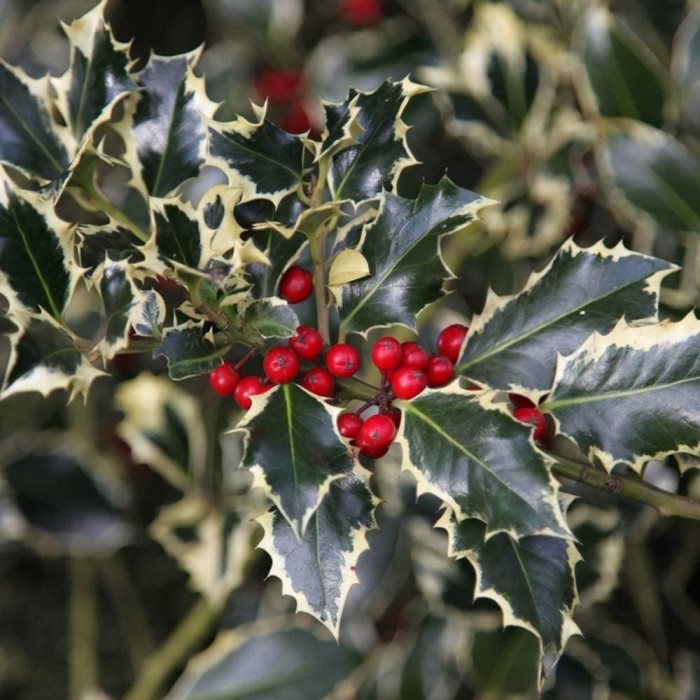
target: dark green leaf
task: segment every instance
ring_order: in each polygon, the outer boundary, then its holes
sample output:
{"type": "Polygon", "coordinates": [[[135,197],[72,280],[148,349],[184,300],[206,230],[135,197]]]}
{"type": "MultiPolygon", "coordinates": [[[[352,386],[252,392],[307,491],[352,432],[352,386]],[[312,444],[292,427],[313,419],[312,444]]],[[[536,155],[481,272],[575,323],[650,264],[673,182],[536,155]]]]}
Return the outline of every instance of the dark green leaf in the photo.
{"type": "Polygon", "coordinates": [[[202,269],[204,265],[211,257],[211,252],[208,246],[206,235],[208,229],[204,229],[201,224],[197,213],[188,205],[178,200],[153,201],[155,231],[143,252],[153,250],[160,260],[196,270],[202,269]]]}
{"type": "Polygon", "coordinates": [[[277,576],[282,582],[283,592],[295,598],[298,612],[307,612],[321,621],[337,636],[342,612],[350,588],[357,579],[355,571],[359,556],[367,547],[366,533],[375,526],[373,512],[376,505],[368,488],[357,476],[351,474],[331,484],[329,491],[310,520],[300,541],[286,520],[276,508],[257,519],[265,531],[265,536],[258,546],[268,552],[272,559],[271,575],[277,576]]]}
{"type": "Polygon", "coordinates": [[[289,305],[278,300],[261,299],[252,301],[249,305],[242,305],[244,308],[241,320],[243,324],[264,339],[292,337],[299,325],[299,320],[296,313],[289,305]]]}
{"type": "Polygon", "coordinates": [[[545,533],[560,536],[569,534],[556,498],[556,485],[550,474],[544,454],[535,449],[529,430],[494,403],[492,393],[478,393],[462,390],[454,383],[444,389],[427,391],[410,401],[395,402],[404,411],[398,439],[403,450],[403,468],[408,470],[417,478],[419,493],[427,492],[436,495],[454,509],[459,519],[476,518],[484,522],[488,536],[498,532],[505,532],[515,537],[545,533]]]}
{"type": "Polygon", "coordinates": [[[254,476],[254,484],[263,490],[290,524],[296,536],[302,538],[312,517],[333,481],[353,470],[354,459],[336,429],[337,409],[333,409],[320,399],[294,384],[283,384],[252,400],[253,406],[238,427],[247,432],[246,447],[241,466],[250,468],[254,476]]]}
{"type": "Polygon", "coordinates": [[[167,361],[169,374],[172,379],[179,380],[209,372],[221,364],[221,358],[225,350],[217,350],[211,332],[205,333],[203,329],[203,324],[195,324],[190,321],[183,324],[167,329],[161,343],[153,352],[154,357],[165,357],[167,361]]]}
{"type": "Polygon", "coordinates": [[[412,329],[416,329],[416,317],[425,307],[443,296],[443,284],[451,275],[440,255],[439,242],[442,237],[463,229],[474,220],[478,212],[488,201],[443,179],[436,186],[424,185],[415,201],[388,193],[383,196],[379,214],[375,222],[366,227],[361,251],[369,264],[371,275],[342,287],[342,302],[339,310],[342,330],[363,333],[373,327],[402,323],[412,329]]]}
{"type": "Polygon", "coordinates": [[[505,390],[515,387],[543,391],[551,386],[557,354],[563,355],[571,353],[594,331],[604,332],[612,328],[623,315],[629,320],[652,318],[656,315],[660,280],[673,268],[668,262],[626,251],[621,244],[610,250],[600,243],[585,250],[570,242],[563,246],[549,265],[541,272],[533,274],[523,290],[516,295],[503,297],[490,293],[483,312],[473,319],[457,372],[491,387],[505,390]]]}
{"type": "Polygon", "coordinates": [[[609,471],[618,462],[626,462],[639,472],[648,460],[659,459],[677,452],[700,454],[700,323],[691,313],[682,322],[634,326],[622,322],[607,336],[594,335],[573,354],[560,360],[553,388],[542,409],[554,415],[561,432],[572,438],[589,458],[598,458],[609,471]]]}

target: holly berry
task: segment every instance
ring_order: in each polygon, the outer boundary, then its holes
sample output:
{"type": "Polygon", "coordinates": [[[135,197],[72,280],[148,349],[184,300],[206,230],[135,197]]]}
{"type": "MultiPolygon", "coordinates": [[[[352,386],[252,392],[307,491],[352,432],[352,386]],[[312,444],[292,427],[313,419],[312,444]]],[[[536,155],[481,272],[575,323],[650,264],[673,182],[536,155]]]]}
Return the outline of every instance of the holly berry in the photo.
{"type": "Polygon", "coordinates": [[[429,358],[425,373],[429,387],[438,387],[443,386],[449,382],[453,377],[453,372],[454,366],[452,361],[447,357],[440,355],[432,355],[429,358]]]}
{"type": "Polygon", "coordinates": [[[312,361],[316,359],[322,351],[323,347],[323,342],[321,334],[315,328],[308,326],[299,326],[297,329],[297,335],[289,340],[289,346],[294,349],[298,356],[304,359],[312,361]]]}
{"type": "Polygon", "coordinates": [[[312,117],[308,109],[302,101],[294,101],[289,107],[282,121],[281,125],[283,130],[291,134],[301,134],[310,130],[313,125],[312,117]]]}
{"type": "Polygon", "coordinates": [[[348,23],[358,26],[371,26],[381,20],[383,15],[383,4],[381,0],[341,0],[340,7],[340,15],[348,23]]]}
{"type": "Polygon", "coordinates": [[[248,376],[242,378],[237,385],[234,391],[234,398],[239,406],[244,410],[248,410],[252,404],[251,396],[261,394],[268,390],[270,386],[263,383],[259,377],[255,376],[248,376]]]}
{"type": "Polygon", "coordinates": [[[291,381],[298,375],[300,368],[299,358],[296,353],[292,348],[284,346],[275,346],[268,351],[263,360],[263,369],[269,380],[275,383],[285,383],[291,381]]]}
{"type": "Polygon", "coordinates": [[[398,367],[401,362],[402,356],[402,348],[400,343],[393,337],[387,336],[379,339],[372,348],[371,354],[372,360],[375,365],[380,371],[384,372],[393,370],[398,367]]]}
{"type": "Polygon", "coordinates": [[[509,393],[508,397],[513,406],[517,409],[522,408],[530,408],[535,407],[535,403],[527,397],[514,393],[509,393]]]}
{"type": "Polygon", "coordinates": [[[366,447],[382,448],[390,445],[396,434],[396,426],[390,417],[384,414],[376,414],[366,419],[360,429],[357,435],[356,442],[361,448],[366,447]]]}
{"type": "Polygon", "coordinates": [[[229,396],[233,395],[235,389],[241,377],[230,362],[225,362],[209,373],[209,382],[212,389],[221,396],[229,396]]]}
{"type": "Polygon", "coordinates": [[[513,416],[518,420],[535,426],[533,436],[536,441],[544,444],[548,442],[551,436],[549,425],[546,416],[538,408],[532,407],[516,408],[513,412],[513,416]]]}
{"type": "Polygon", "coordinates": [[[355,441],[355,443],[360,449],[361,453],[365,455],[374,459],[377,459],[383,456],[387,453],[389,449],[389,445],[379,447],[366,444],[361,445],[355,441]]]}
{"type": "Polygon", "coordinates": [[[313,291],[313,276],[311,272],[297,265],[293,265],[285,271],[280,281],[279,288],[280,296],[289,303],[294,304],[302,302],[309,298],[313,291]]]}
{"type": "Polygon", "coordinates": [[[401,399],[411,399],[417,395],[427,387],[427,377],[422,371],[414,369],[410,367],[400,367],[395,372],[391,381],[392,390],[397,397],[401,399]]]}
{"type": "Polygon", "coordinates": [[[303,88],[303,80],[302,73],[296,69],[268,69],[260,72],[254,79],[254,84],[256,91],[260,97],[268,99],[272,103],[283,102],[295,98],[303,88]]]}
{"type": "Polygon", "coordinates": [[[350,438],[356,437],[362,426],[364,421],[360,417],[353,413],[344,412],[339,415],[337,421],[338,430],[343,437],[350,438]]]}
{"type": "Polygon", "coordinates": [[[352,346],[344,343],[341,343],[331,346],[326,354],[326,364],[329,371],[335,376],[341,378],[346,378],[355,374],[359,368],[361,359],[359,352],[352,346]]]}
{"type": "Polygon", "coordinates": [[[461,324],[453,324],[443,329],[438,338],[437,345],[438,353],[446,357],[456,364],[458,360],[461,347],[468,330],[468,327],[461,324]]]}
{"type": "Polygon", "coordinates": [[[428,353],[419,343],[412,341],[408,341],[401,344],[402,350],[402,354],[401,365],[424,371],[427,366],[429,357],[428,353]]]}
{"type": "Polygon", "coordinates": [[[304,388],[311,392],[320,396],[328,397],[332,395],[335,387],[335,382],[333,377],[327,369],[320,367],[314,367],[306,372],[302,377],[301,384],[304,388]]]}
{"type": "Polygon", "coordinates": [[[402,415],[400,411],[389,408],[385,411],[384,415],[387,415],[392,421],[397,429],[400,427],[401,419],[402,415]]]}

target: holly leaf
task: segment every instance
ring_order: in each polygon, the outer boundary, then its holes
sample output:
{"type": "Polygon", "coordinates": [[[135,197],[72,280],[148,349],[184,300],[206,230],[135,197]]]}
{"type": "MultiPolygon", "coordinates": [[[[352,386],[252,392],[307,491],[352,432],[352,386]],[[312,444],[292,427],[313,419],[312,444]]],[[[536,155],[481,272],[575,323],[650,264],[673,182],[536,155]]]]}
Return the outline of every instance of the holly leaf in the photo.
{"type": "Polygon", "coordinates": [[[130,322],[136,334],[142,336],[156,338],[162,338],[162,330],[165,314],[165,304],[163,299],[158,293],[153,290],[145,290],[141,294],[138,305],[134,308],[130,317],[130,322]]]}
{"type": "Polygon", "coordinates": [[[291,307],[280,299],[271,298],[267,299],[253,300],[249,303],[237,303],[235,308],[241,322],[247,329],[251,329],[263,339],[276,338],[286,338],[294,336],[299,325],[299,320],[297,315],[291,307]]]}
{"type": "Polygon", "coordinates": [[[79,276],[79,271],[74,259],[69,225],[57,217],[50,203],[32,192],[18,190],[7,180],[0,178],[0,292],[8,299],[10,311],[19,310],[38,311],[42,308],[59,320],[72,295],[79,276]]]}
{"type": "Polygon", "coordinates": [[[16,69],[0,61],[0,162],[8,164],[30,176],[38,177],[46,181],[55,180],[67,169],[69,160],[66,147],[51,119],[48,107],[48,85],[46,80],[33,80],[16,69]]]}
{"type": "Polygon", "coordinates": [[[151,196],[164,197],[173,193],[183,182],[198,175],[205,156],[206,128],[202,117],[212,117],[217,106],[207,98],[203,80],[195,75],[193,69],[199,57],[200,51],[173,57],[152,56],[146,67],[134,77],[137,83],[142,89],[133,122],[133,137],[136,142],[144,180],[151,196]]]}
{"type": "Polygon", "coordinates": [[[700,455],[700,321],[691,313],[680,322],[643,325],[629,324],[623,320],[607,335],[594,334],[572,355],[560,359],[550,396],[541,408],[554,416],[560,432],[570,437],[591,460],[598,459],[608,471],[622,461],[640,472],[647,461],[660,459],[678,452],[700,455]]]}
{"type": "Polygon", "coordinates": [[[92,382],[104,373],[94,368],[76,346],[74,341],[67,331],[42,309],[38,314],[19,312],[8,316],[17,330],[8,335],[11,345],[8,363],[0,398],[5,398],[11,395],[22,392],[35,391],[46,397],[54,390],[63,389],[70,392],[70,400],[78,394],[86,395],[92,382]]]}
{"type": "Polygon", "coordinates": [[[573,609],[577,602],[575,568],[580,556],[573,541],[542,535],[525,536],[517,540],[503,532],[487,538],[484,524],[475,519],[457,520],[448,508],[435,526],[448,531],[450,556],[468,559],[476,573],[475,597],[492,599],[502,609],[504,626],[518,626],[527,629],[539,638],[544,652],[553,652],[559,657],[569,637],[580,632],[572,618],[573,609]]]}
{"type": "Polygon", "coordinates": [[[359,123],[358,118],[359,110],[358,101],[360,94],[356,93],[344,102],[336,104],[324,102],[323,107],[325,118],[325,126],[320,150],[316,158],[317,161],[333,155],[339,151],[356,144],[358,135],[363,132],[363,128],[359,123]]]}
{"type": "Polygon", "coordinates": [[[201,407],[196,399],[166,377],[143,373],[134,379],[119,383],[115,396],[115,407],[125,415],[117,427],[117,433],[130,447],[134,461],[148,464],[173,486],[186,493],[197,483],[206,464],[207,451],[206,438],[207,431],[203,423],[201,407]]]}
{"type": "Polygon", "coordinates": [[[277,205],[284,196],[294,191],[301,185],[305,154],[305,149],[302,137],[289,134],[265,119],[265,109],[255,107],[257,122],[251,122],[240,116],[230,123],[209,122],[208,141],[209,164],[219,168],[227,175],[230,185],[241,188],[244,199],[262,198],[268,199],[277,205]]]}
{"type": "Polygon", "coordinates": [[[371,93],[363,93],[351,90],[345,103],[330,112],[332,123],[323,145],[323,151],[335,153],[329,173],[329,180],[332,196],[336,200],[349,199],[357,202],[378,196],[384,189],[395,191],[398,179],[403,169],[417,163],[410,152],[406,140],[407,126],[400,118],[410,100],[418,94],[430,91],[426,87],[412,83],[409,78],[397,83],[386,81],[371,93]],[[343,132],[349,135],[357,129],[351,126],[355,117],[363,131],[354,136],[356,143],[336,152],[336,144],[348,143],[349,139],[343,132]]]}
{"type": "Polygon", "coordinates": [[[241,464],[252,472],[254,479],[253,485],[262,489],[289,523],[295,536],[301,541],[315,511],[328,492],[332,482],[341,478],[353,469],[354,461],[347,447],[337,431],[336,420],[339,409],[331,407],[314,395],[294,384],[282,384],[259,396],[253,397],[253,405],[237,428],[246,432],[246,444],[241,464]]]}
{"type": "Polygon", "coordinates": [[[226,348],[220,349],[216,348],[212,331],[204,332],[203,327],[203,322],[198,323],[188,322],[166,329],[161,343],[153,352],[154,357],[163,357],[167,360],[169,376],[175,380],[180,380],[210,372],[221,364],[221,357],[226,353],[226,348]]]}
{"type": "Polygon", "coordinates": [[[676,268],[668,262],[628,251],[621,244],[612,249],[606,248],[601,242],[585,250],[568,241],[543,271],[532,274],[523,290],[514,295],[499,297],[490,291],[482,313],[473,319],[456,372],[492,388],[546,391],[551,385],[557,353],[563,355],[573,352],[593,331],[604,332],[613,328],[623,315],[630,321],[654,318],[657,312],[659,288],[662,278],[676,268]]]}
{"type": "Polygon", "coordinates": [[[417,315],[427,306],[442,297],[444,281],[453,276],[443,260],[439,245],[441,238],[461,230],[476,219],[477,212],[490,202],[468,190],[459,188],[444,177],[437,185],[423,185],[416,200],[388,193],[384,194],[376,220],[365,228],[361,251],[369,266],[370,275],[342,287],[342,296],[339,310],[341,327],[344,332],[354,331],[364,334],[373,327],[402,324],[415,331],[417,315]]]}
{"type": "Polygon", "coordinates": [[[331,484],[328,492],[310,520],[300,541],[286,519],[274,508],[256,519],[264,528],[264,536],[258,546],[269,554],[272,560],[270,574],[281,579],[283,593],[291,596],[297,601],[297,612],[307,612],[325,624],[338,637],[340,620],[350,587],[358,580],[355,571],[360,554],[368,548],[366,536],[368,531],[376,527],[373,514],[377,502],[364,482],[355,474],[349,474],[342,479],[331,484]]]}
{"type": "Polygon", "coordinates": [[[458,519],[475,518],[486,524],[486,538],[503,531],[515,538],[538,534],[568,537],[569,533],[557,501],[557,485],[549,472],[547,458],[534,446],[529,429],[525,425],[514,420],[494,399],[495,392],[473,392],[462,390],[454,383],[443,389],[426,391],[410,401],[396,401],[395,405],[403,410],[403,416],[398,437],[403,453],[402,469],[410,472],[416,479],[419,493],[433,493],[453,509],[458,519]]]}

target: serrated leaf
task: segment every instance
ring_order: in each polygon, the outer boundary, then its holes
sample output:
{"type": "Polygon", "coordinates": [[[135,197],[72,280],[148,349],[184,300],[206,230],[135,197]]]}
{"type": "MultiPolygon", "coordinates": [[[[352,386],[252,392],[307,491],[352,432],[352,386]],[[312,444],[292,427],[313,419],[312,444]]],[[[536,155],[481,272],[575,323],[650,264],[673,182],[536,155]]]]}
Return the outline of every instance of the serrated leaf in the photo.
{"type": "Polygon", "coordinates": [[[572,355],[559,360],[553,388],[541,409],[553,415],[562,433],[572,438],[589,458],[598,460],[610,471],[617,462],[623,462],[640,472],[647,460],[660,459],[677,452],[700,455],[700,323],[692,314],[677,323],[666,322],[641,326],[628,324],[623,320],[606,336],[594,334],[572,355]]]}
{"type": "Polygon", "coordinates": [[[329,490],[331,483],[351,471],[355,462],[336,429],[336,418],[339,410],[329,406],[316,396],[294,384],[282,384],[260,396],[253,398],[253,405],[237,428],[247,432],[245,450],[241,464],[251,470],[254,478],[254,485],[262,489],[289,523],[296,537],[301,540],[314,513],[329,490]]]}
{"type": "Polygon", "coordinates": [[[604,332],[613,328],[623,315],[630,320],[654,318],[657,311],[659,287],[662,278],[674,269],[669,262],[627,251],[621,244],[610,250],[601,243],[586,249],[569,242],[562,246],[550,264],[541,272],[532,274],[524,289],[516,295],[500,297],[490,292],[482,313],[472,320],[462,356],[455,371],[490,387],[506,390],[516,387],[545,392],[551,385],[557,353],[564,355],[572,352],[594,331],[604,332]]]}
{"type": "Polygon", "coordinates": [[[0,178],[0,291],[8,299],[10,310],[24,309],[36,312],[43,309],[59,320],[73,293],[79,274],[74,258],[69,225],[57,217],[50,203],[31,192],[18,190],[10,185],[9,181],[0,178]]]}
{"type": "Polygon", "coordinates": [[[76,346],[74,341],[67,331],[43,310],[39,314],[33,315],[22,313],[11,314],[10,318],[17,330],[9,335],[11,350],[0,399],[20,392],[35,391],[47,397],[54,390],[63,389],[69,392],[71,399],[78,394],[86,395],[92,382],[104,373],[94,368],[76,346]]]}
{"type": "Polygon", "coordinates": [[[48,108],[48,86],[45,80],[35,81],[24,75],[19,71],[0,61],[0,161],[21,169],[26,174],[48,180],[57,179],[67,169],[69,160],[66,148],[51,119],[48,108]]]}
{"type": "Polygon", "coordinates": [[[180,380],[210,372],[221,364],[221,358],[227,349],[217,349],[213,337],[212,331],[204,332],[202,323],[195,323],[188,321],[183,324],[166,329],[161,343],[153,352],[154,357],[166,357],[169,375],[173,380],[180,380]]]}
{"type": "Polygon", "coordinates": [[[124,414],[124,419],[118,424],[117,433],[130,447],[135,461],[145,462],[159,473],[172,485],[184,492],[188,492],[198,480],[206,462],[207,448],[205,438],[207,432],[202,420],[202,410],[196,399],[166,377],[143,373],[134,379],[119,383],[115,396],[115,407],[124,414]]]}
{"type": "Polygon", "coordinates": [[[89,226],[85,225],[78,227],[76,231],[77,249],[77,257],[81,267],[86,270],[94,270],[107,258],[116,261],[129,259],[132,263],[136,263],[144,259],[138,248],[142,241],[127,229],[121,226],[89,226]]]}
{"type": "Polygon", "coordinates": [[[248,518],[243,518],[235,511],[223,511],[211,507],[201,500],[186,498],[162,509],[151,527],[151,534],[181,566],[190,576],[191,585],[200,592],[215,606],[223,604],[231,592],[243,582],[245,566],[252,550],[251,537],[256,525],[248,518]]]}
{"type": "Polygon", "coordinates": [[[237,313],[245,327],[252,330],[264,339],[273,338],[286,338],[294,336],[300,320],[294,310],[286,303],[278,299],[266,299],[254,300],[247,304],[238,304],[237,313]]]}
{"type": "MultiPolygon", "coordinates": [[[[429,90],[406,79],[397,83],[386,81],[371,93],[363,93],[351,90],[347,101],[332,112],[334,119],[333,127],[352,122],[354,109],[359,110],[356,118],[363,131],[355,136],[356,143],[335,153],[329,173],[329,181],[333,198],[337,200],[346,199],[360,201],[378,196],[384,189],[395,190],[399,175],[404,168],[417,162],[413,157],[406,142],[407,127],[400,118],[411,97],[429,90]],[[350,115],[343,116],[343,106],[350,115]]],[[[331,149],[332,144],[324,144],[324,149],[331,149]]]]}
{"type": "Polygon", "coordinates": [[[329,271],[328,282],[329,286],[342,285],[364,278],[370,274],[369,265],[366,258],[358,251],[354,249],[344,249],[334,258],[329,271]]]}
{"type": "Polygon", "coordinates": [[[207,98],[203,80],[194,75],[193,68],[199,56],[199,51],[194,53],[171,57],[153,56],[146,67],[134,77],[142,89],[133,122],[133,137],[137,144],[138,156],[143,168],[143,178],[151,195],[161,197],[171,194],[185,181],[197,176],[204,159],[206,131],[202,116],[212,117],[217,106],[207,98]]]}
{"type": "Polygon", "coordinates": [[[259,249],[269,260],[268,264],[258,263],[250,265],[246,268],[246,274],[253,278],[253,288],[256,295],[265,298],[277,295],[279,280],[287,265],[298,258],[301,251],[307,244],[307,238],[300,232],[289,238],[284,237],[273,227],[266,230],[256,230],[251,239],[255,241],[259,249]]]}
{"type": "Polygon", "coordinates": [[[493,401],[493,393],[475,393],[459,389],[456,382],[443,389],[426,391],[410,401],[394,402],[404,411],[398,438],[403,452],[402,468],[415,475],[419,493],[432,493],[449,505],[455,512],[458,519],[475,518],[485,523],[487,538],[502,531],[517,538],[538,533],[564,537],[570,535],[556,499],[557,486],[550,474],[546,457],[535,448],[529,430],[493,401]]]}
{"type": "Polygon", "coordinates": [[[142,294],[139,304],[132,313],[130,321],[136,334],[142,336],[156,338],[162,337],[162,328],[165,315],[165,303],[161,296],[153,290],[145,290],[142,294]]]}
{"type": "Polygon", "coordinates": [[[388,193],[384,194],[377,219],[365,229],[361,250],[369,265],[371,276],[343,286],[340,310],[341,329],[363,333],[374,327],[401,323],[412,329],[416,329],[416,317],[425,307],[443,296],[443,282],[452,276],[441,256],[439,244],[442,237],[463,229],[476,218],[478,211],[490,202],[472,192],[458,187],[445,178],[436,185],[423,185],[416,200],[388,193]]]}
{"type": "Polygon", "coordinates": [[[281,579],[283,593],[291,596],[297,601],[297,612],[307,612],[322,622],[338,637],[340,620],[349,589],[357,579],[355,572],[358,557],[368,548],[366,533],[375,527],[373,512],[377,504],[366,484],[353,473],[332,483],[328,492],[310,520],[300,541],[290,525],[276,508],[256,519],[264,529],[264,536],[258,546],[267,552],[272,560],[271,574],[281,579]]]}
{"type": "Polygon", "coordinates": [[[265,109],[256,109],[257,122],[251,122],[240,116],[235,121],[228,123],[209,122],[208,139],[209,164],[220,168],[229,177],[229,184],[242,189],[244,199],[265,198],[276,204],[286,195],[294,191],[301,183],[305,149],[302,137],[289,134],[265,119],[265,109]]]}
{"type": "Polygon", "coordinates": [[[327,103],[323,105],[325,117],[325,126],[320,149],[316,161],[333,155],[339,151],[357,143],[357,136],[364,131],[358,120],[359,108],[357,104],[360,95],[356,94],[345,102],[337,104],[327,103]]]}
{"type": "Polygon", "coordinates": [[[327,698],[332,696],[334,688],[349,676],[359,661],[357,655],[332,641],[322,640],[311,631],[300,627],[284,628],[267,623],[242,632],[228,632],[223,634],[204,652],[193,659],[184,676],[168,696],[168,700],[206,700],[234,698],[238,700],[289,700],[293,698],[327,698]]]}
{"type": "Polygon", "coordinates": [[[572,617],[572,611],[577,599],[574,571],[580,557],[573,542],[564,539],[542,535],[527,536],[516,540],[504,532],[486,539],[484,524],[474,519],[458,521],[448,509],[436,526],[447,530],[449,537],[449,552],[451,556],[467,558],[474,567],[477,578],[474,596],[492,599],[502,609],[504,626],[515,625],[529,630],[541,639],[543,651],[552,651],[559,657],[570,635],[579,633],[572,617]]]}
{"type": "Polygon", "coordinates": [[[600,114],[607,117],[627,117],[658,126],[663,124],[667,88],[662,70],[651,51],[622,26],[606,8],[595,6],[590,9],[582,21],[580,50],[600,114]]]}

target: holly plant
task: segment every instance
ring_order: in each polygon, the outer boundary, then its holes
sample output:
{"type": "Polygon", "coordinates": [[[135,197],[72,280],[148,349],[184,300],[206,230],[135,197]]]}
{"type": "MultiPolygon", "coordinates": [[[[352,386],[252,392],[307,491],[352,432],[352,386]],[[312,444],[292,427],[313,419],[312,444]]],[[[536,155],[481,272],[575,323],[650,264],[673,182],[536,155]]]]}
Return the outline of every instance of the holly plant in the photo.
{"type": "MultiPolygon", "coordinates": [[[[676,268],[663,260],[599,243],[584,249],[569,240],[511,296],[489,292],[482,309],[470,316],[447,308],[458,281],[445,253],[453,243],[480,235],[479,216],[492,202],[443,178],[407,196],[400,186],[402,173],[416,164],[408,144],[404,110],[426,88],[409,80],[384,82],[368,93],[351,89],[344,102],[322,105],[325,125],[320,133],[289,134],[266,119],[266,106],[222,122],[195,69],[200,53],[152,58],[138,70],[105,22],[104,3],[65,28],[72,50],[67,72],[38,79],[0,63],[0,291],[4,300],[3,326],[9,354],[0,396],[5,403],[32,393],[80,404],[105,385],[122,417],[115,431],[134,458],[157,472],[177,494],[151,524],[151,535],[181,562],[208,612],[208,622],[186,628],[202,637],[241,585],[254,546],[266,553],[283,592],[335,637],[344,638],[343,610],[374,536],[383,501],[407,479],[439,505],[434,527],[445,535],[442,559],[468,562],[475,575],[465,596],[491,600],[501,610],[503,625],[522,627],[537,638],[542,682],[577,628],[572,616],[577,603],[576,567],[581,557],[566,514],[574,481],[649,504],[664,514],[700,518],[700,504],[644,481],[645,465],[675,455],[700,455],[700,322],[694,313],[675,319],[658,317],[659,286],[676,268]],[[211,405],[221,412],[219,452],[205,444],[211,405]],[[149,371],[120,375],[124,358],[151,354],[149,371]]],[[[187,672],[176,697],[224,697],[235,676],[220,672],[227,656],[217,647],[187,672]]],[[[172,671],[159,656],[129,697],[154,697],[172,671]]],[[[351,684],[357,660],[347,655],[340,678],[351,684]]],[[[301,623],[278,633],[294,642],[306,627],[301,623]]],[[[33,448],[3,456],[15,469],[33,448]]],[[[176,658],[192,654],[191,637],[176,658]]],[[[312,655],[317,636],[303,638],[312,655]]]]}

